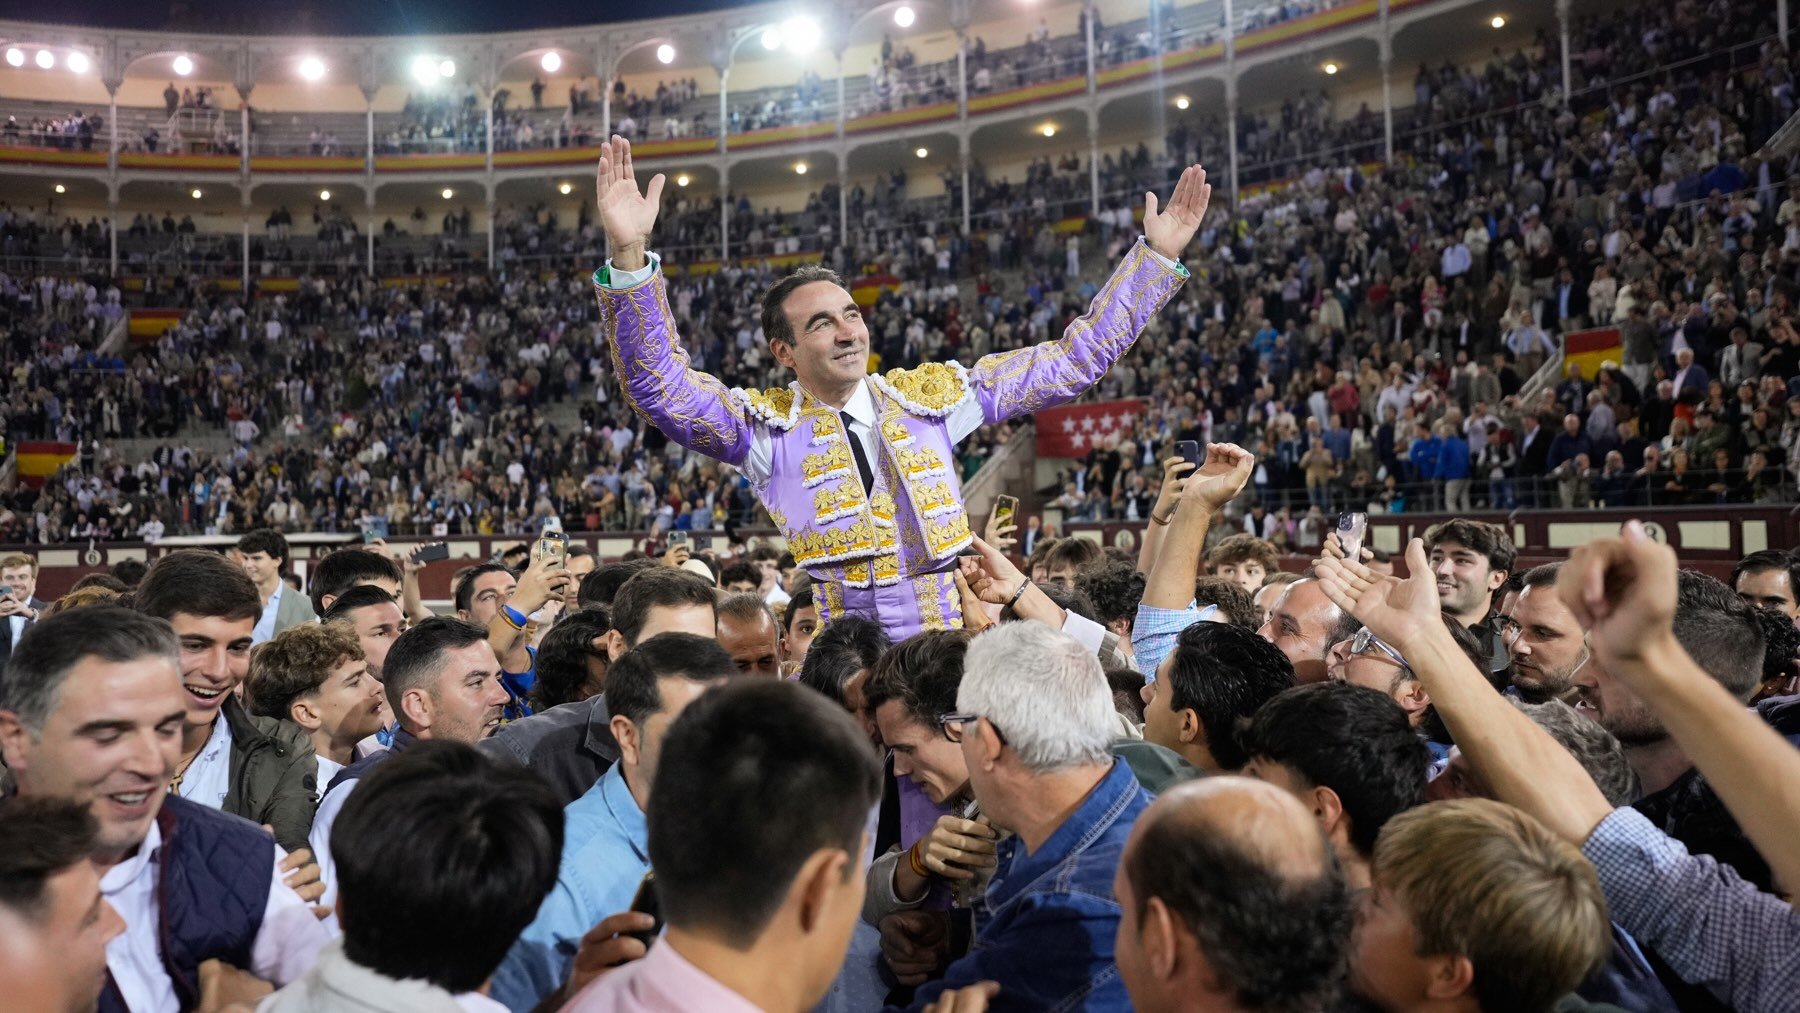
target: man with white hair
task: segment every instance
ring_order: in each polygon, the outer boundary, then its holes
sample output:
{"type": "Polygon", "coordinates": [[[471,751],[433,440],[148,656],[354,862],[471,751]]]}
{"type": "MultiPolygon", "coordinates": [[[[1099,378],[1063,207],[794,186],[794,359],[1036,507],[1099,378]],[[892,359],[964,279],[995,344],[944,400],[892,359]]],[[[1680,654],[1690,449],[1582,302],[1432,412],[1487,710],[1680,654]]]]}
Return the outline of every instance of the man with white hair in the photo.
{"type": "MultiPolygon", "coordinates": [[[[991,980],[1000,986],[993,1009],[1127,1009],[1131,1007],[1114,958],[1114,942],[1122,912],[1110,886],[1134,822],[1152,800],[1123,762],[1113,759],[1109,746],[1117,728],[1107,684],[1094,653],[1069,636],[1037,623],[1008,623],[980,634],[968,647],[955,713],[940,718],[945,736],[961,745],[980,818],[1011,834],[997,845],[996,868],[985,894],[972,902],[976,934],[968,953],[951,963],[942,979],[920,987],[910,1009],[921,1010],[948,991],[991,980]]],[[[914,963],[934,950],[949,957],[950,933],[922,912],[900,912],[883,925],[883,952],[914,963]]]]}

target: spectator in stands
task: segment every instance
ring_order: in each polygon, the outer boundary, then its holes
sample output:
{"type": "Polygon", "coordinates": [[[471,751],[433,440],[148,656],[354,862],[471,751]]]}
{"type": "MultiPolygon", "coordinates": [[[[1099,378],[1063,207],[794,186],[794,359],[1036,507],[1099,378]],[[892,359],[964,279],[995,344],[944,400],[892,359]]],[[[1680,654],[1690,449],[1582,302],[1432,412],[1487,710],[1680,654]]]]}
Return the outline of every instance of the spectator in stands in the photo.
{"type": "Polygon", "coordinates": [[[736,672],[727,654],[713,641],[689,634],[673,633],[651,637],[619,658],[610,671],[607,707],[620,758],[591,789],[567,807],[565,849],[556,885],[502,962],[494,981],[494,997],[510,1008],[527,1013],[563,987],[569,975],[572,954],[583,935],[606,915],[628,909],[644,875],[648,873],[646,817],[666,731],[686,707],[736,672]]]}
{"type": "Polygon", "coordinates": [[[866,845],[865,820],[879,793],[878,767],[864,737],[840,710],[803,689],[777,680],[747,680],[705,695],[672,726],[660,760],[658,804],[648,812],[648,852],[667,929],[643,959],[607,974],[574,998],[568,1009],[579,1013],[615,1009],[628,998],[633,1008],[671,1012],[699,1008],[808,1009],[822,999],[843,961],[864,891],[858,859],[866,845]]]}
{"type": "Polygon", "coordinates": [[[516,768],[491,761],[463,743],[425,742],[373,773],[340,815],[332,831],[340,884],[337,911],[343,934],[305,975],[258,1006],[270,1013],[311,1013],[362,1008],[496,1010],[502,1007],[482,995],[508,947],[552,886],[564,843],[563,821],[547,788],[516,768]]]}
{"type": "Polygon", "coordinates": [[[3,668],[6,659],[22,639],[24,634],[50,604],[39,599],[35,595],[38,566],[37,558],[20,552],[0,557],[0,584],[8,588],[7,594],[0,595],[0,617],[6,620],[5,630],[0,630],[0,668],[3,668]]]}
{"type": "Polygon", "coordinates": [[[97,850],[99,825],[85,805],[68,798],[0,797],[0,975],[7,981],[8,1001],[18,1007],[54,1011],[94,1010],[107,983],[106,946],[126,928],[117,910],[100,893],[100,874],[91,860],[97,850]]]}
{"type": "MultiPolygon", "coordinates": [[[[100,877],[100,893],[125,921],[124,933],[107,944],[105,1008],[162,1011],[182,1009],[178,996],[199,996],[202,963],[216,958],[278,986],[302,975],[330,938],[302,897],[283,881],[283,856],[274,839],[255,824],[218,813],[167,789],[190,705],[183,687],[177,638],[166,623],[130,610],[100,605],[48,617],[21,643],[0,683],[0,745],[15,797],[30,800],[62,797],[83,805],[99,825],[91,860],[100,877]],[[96,727],[114,734],[96,738],[96,727]]],[[[74,988],[92,987],[73,963],[81,949],[57,953],[51,966],[74,988]]],[[[248,586],[248,578],[218,557],[212,557],[248,586]]]]}
{"type": "Polygon", "coordinates": [[[236,548],[242,559],[245,572],[256,586],[262,602],[262,613],[253,630],[253,644],[265,643],[278,633],[299,624],[315,622],[317,617],[302,595],[288,587],[283,578],[284,573],[289,565],[289,552],[286,539],[278,532],[270,529],[258,529],[239,539],[236,548]]]}
{"type": "Polygon", "coordinates": [[[253,629],[263,610],[261,598],[246,573],[215,553],[187,549],[160,557],[131,597],[134,609],[172,626],[180,646],[181,684],[187,707],[179,751],[167,785],[171,794],[273,828],[277,839],[289,851],[305,848],[318,788],[314,744],[303,730],[282,720],[252,715],[239,700],[238,691],[248,671],[253,629]]]}
{"type": "Polygon", "coordinates": [[[1399,706],[1382,693],[1359,686],[1332,682],[1296,687],[1273,698],[1258,711],[1238,738],[1247,757],[1243,772],[1286,789],[1310,807],[1331,842],[1351,889],[1368,888],[1376,839],[1389,818],[1424,802],[1429,754],[1399,706]]]}
{"type": "Polygon", "coordinates": [[[1338,987],[1352,919],[1351,899],[1331,847],[1305,807],[1280,789],[1245,778],[1209,778],[1176,787],[1161,796],[1139,818],[1121,857],[1111,890],[1122,908],[1116,950],[1119,972],[1134,1008],[1151,1013],[1188,1009],[1321,1009],[1338,987]]]}

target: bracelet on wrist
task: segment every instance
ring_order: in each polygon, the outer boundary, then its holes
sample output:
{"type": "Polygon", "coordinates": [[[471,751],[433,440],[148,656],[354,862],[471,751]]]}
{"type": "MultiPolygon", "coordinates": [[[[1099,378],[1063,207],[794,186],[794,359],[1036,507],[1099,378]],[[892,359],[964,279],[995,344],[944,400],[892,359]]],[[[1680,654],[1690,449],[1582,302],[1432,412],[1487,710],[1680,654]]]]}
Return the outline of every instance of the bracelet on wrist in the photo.
{"type": "Polygon", "coordinates": [[[1153,512],[1150,519],[1155,524],[1159,526],[1168,526],[1172,521],[1172,516],[1166,519],[1159,517],[1153,512]]]}
{"type": "Polygon", "coordinates": [[[1003,608],[1009,609],[1013,607],[1022,596],[1028,588],[1032,587],[1032,581],[1028,579],[1022,583],[1017,591],[1012,595],[1003,608]]]}
{"type": "Polygon", "coordinates": [[[930,880],[932,876],[929,870],[923,866],[919,853],[920,846],[924,844],[926,840],[922,836],[908,852],[908,864],[913,873],[923,879],[930,880]]]}
{"type": "Polygon", "coordinates": [[[517,629],[523,630],[528,622],[527,616],[509,605],[503,605],[500,613],[508,623],[517,629]]]}

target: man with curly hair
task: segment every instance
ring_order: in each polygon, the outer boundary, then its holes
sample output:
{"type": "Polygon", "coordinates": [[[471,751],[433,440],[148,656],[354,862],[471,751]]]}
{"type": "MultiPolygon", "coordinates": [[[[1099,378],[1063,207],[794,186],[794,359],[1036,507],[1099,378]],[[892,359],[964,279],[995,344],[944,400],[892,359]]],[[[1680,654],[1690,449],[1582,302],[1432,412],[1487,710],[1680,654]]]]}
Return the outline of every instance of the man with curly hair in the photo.
{"type": "Polygon", "coordinates": [[[1222,540],[1207,554],[1206,563],[1208,575],[1233,580],[1247,592],[1253,595],[1261,588],[1267,576],[1279,570],[1279,554],[1272,542],[1247,534],[1234,534],[1222,540]]]}

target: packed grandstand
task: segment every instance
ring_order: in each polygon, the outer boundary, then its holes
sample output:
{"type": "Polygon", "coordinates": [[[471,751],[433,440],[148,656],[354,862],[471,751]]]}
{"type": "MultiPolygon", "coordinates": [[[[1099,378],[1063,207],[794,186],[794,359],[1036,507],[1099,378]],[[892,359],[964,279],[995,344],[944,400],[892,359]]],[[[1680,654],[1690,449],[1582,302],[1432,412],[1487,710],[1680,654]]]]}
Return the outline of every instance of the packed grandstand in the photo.
{"type": "MultiPolygon", "coordinates": [[[[1236,442],[1258,457],[1252,488],[1231,510],[1248,530],[1296,548],[1317,544],[1336,511],[1417,512],[1792,502],[1800,463],[1800,191],[1793,148],[1770,144],[1795,109],[1795,54],[1781,43],[1776,6],[1751,0],[1615,5],[1434,2],[1238,4],[1202,2],[1116,18],[1075,8],[921,11],[917,41],[873,7],[823,76],[803,59],[722,96],[710,64],[642,49],[604,86],[590,58],[524,50],[486,92],[466,75],[318,114],[248,107],[229,85],[173,77],[168,50],[113,69],[114,102],[36,99],[79,50],[28,60],[56,30],[13,23],[0,95],[0,360],[8,386],[0,420],[14,477],[0,502],[0,543],[124,540],[253,530],[348,531],[377,515],[397,534],[513,534],[558,515],[571,531],[758,526],[760,511],[741,475],[668,441],[629,410],[612,375],[589,276],[607,257],[586,177],[606,131],[639,138],[644,166],[673,177],[653,246],[672,268],[670,298],[694,367],[746,388],[786,385],[758,326],[758,295],[795,262],[820,261],[852,279],[871,308],[872,369],[978,356],[1053,339],[1084,308],[1133,238],[1145,189],[1167,193],[1181,165],[1208,165],[1217,193],[1186,263],[1194,278],[1088,399],[1139,403],[1129,424],[1013,491],[1065,521],[1146,521],[1173,440],[1236,442]]],[[[965,480],[1016,430],[982,430],[959,451],[965,480]]]]}

